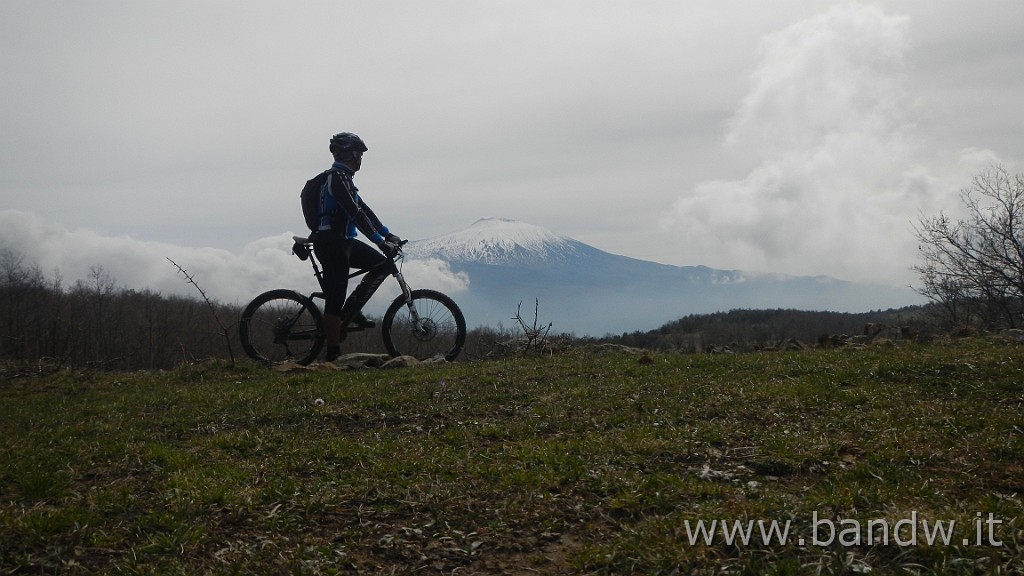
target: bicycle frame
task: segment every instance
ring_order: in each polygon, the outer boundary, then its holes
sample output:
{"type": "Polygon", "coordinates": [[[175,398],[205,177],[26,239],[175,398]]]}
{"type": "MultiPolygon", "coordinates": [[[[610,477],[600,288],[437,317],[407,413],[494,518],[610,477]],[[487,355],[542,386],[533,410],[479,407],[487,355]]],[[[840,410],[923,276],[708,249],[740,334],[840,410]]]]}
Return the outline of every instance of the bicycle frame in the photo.
{"type": "MultiPolygon", "coordinates": [[[[311,248],[312,242],[309,237],[293,236],[294,243],[292,252],[301,260],[309,260],[320,288],[319,292],[310,293],[310,299],[324,299],[323,272],[317,262],[314,252],[311,248]]],[[[379,267],[397,263],[405,257],[400,250],[394,257],[373,267],[358,269],[354,272],[349,273],[348,278],[352,279],[366,274],[379,267]]],[[[390,275],[395,277],[400,287],[405,300],[411,302],[412,290],[406,282],[399,266],[395,266],[395,272],[390,275]]],[[[409,308],[414,319],[418,323],[418,316],[414,308],[409,308]]]]}

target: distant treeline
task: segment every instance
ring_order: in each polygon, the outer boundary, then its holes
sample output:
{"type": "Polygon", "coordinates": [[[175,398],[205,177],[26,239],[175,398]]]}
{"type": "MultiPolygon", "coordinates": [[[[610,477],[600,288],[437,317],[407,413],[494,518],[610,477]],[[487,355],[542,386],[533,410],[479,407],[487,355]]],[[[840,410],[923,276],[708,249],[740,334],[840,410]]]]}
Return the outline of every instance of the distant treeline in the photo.
{"type": "Polygon", "coordinates": [[[787,340],[795,340],[814,345],[824,337],[843,335],[853,336],[862,334],[868,324],[895,326],[910,326],[917,330],[924,329],[932,320],[927,307],[915,306],[898,309],[860,313],[805,311],[786,309],[759,310],[742,309],[710,314],[690,315],[668,323],[657,329],[644,332],[640,331],[607,337],[600,340],[640,348],[685,352],[702,352],[714,347],[728,347],[735,350],[752,350],[776,345],[787,340]]]}
{"type": "MultiPolygon", "coordinates": [[[[100,267],[93,268],[89,280],[66,287],[58,273],[48,279],[37,266],[25,263],[23,257],[8,250],[0,250],[0,359],[25,365],[37,363],[119,370],[157,369],[174,367],[198,359],[229,357],[229,352],[222,331],[206,302],[200,299],[165,295],[146,290],[132,290],[117,287],[113,278],[100,267]]],[[[214,305],[218,314],[232,322],[240,313],[235,307],[214,305]]]]}
{"type": "MultiPolygon", "coordinates": [[[[93,268],[89,279],[66,287],[58,274],[48,277],[18,254],[0,248],[0,360],[19,366],[68,366],[115,370],[165,369],[213,358],[242,360],[236,329],[242,306],[208,303],[199,297],[169,296],[150,291],[121,288],[101,267],[93,268]]],[[[715,314],[691,315],[668,323],[656,330],[573,340],[580,342],[610,342],[633,347],[680,352],[701,352],[715,346],[728,346],[734,349],[757,349],[789,338],[814,343],[822,334],[860,334],[868,323],[895,325],[920,325],[924,314],[920,307],[855,314],[785,310],[736,310],[715,314]]],[[[461,359],[480,359],[508,351],[508,341],[516,336],[515,330],[486,328],[471,330],[461,359]]],[[[354,351],[384,353],[377,330],[350,336],[347,347],[354,351]]]]}

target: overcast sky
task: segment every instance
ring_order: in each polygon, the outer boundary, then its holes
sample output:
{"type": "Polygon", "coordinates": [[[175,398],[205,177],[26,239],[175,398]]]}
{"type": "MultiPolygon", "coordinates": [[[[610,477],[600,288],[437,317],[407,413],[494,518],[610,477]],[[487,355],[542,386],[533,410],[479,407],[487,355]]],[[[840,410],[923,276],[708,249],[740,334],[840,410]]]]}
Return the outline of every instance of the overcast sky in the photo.
{"type": "Polygon", "coordinates": [[[297,196],[304,180],[330,165],[327,140],[335,131],[356,131],[370,146],[357,180],[364,197],[388,226],[405,238],[427,238],[465,227],[484,216],[512,218],[543,226],[610,252],[670,264],[816,275],[904,286],[913,282],[916,247],[911,226],[921,215],[957,209],[957,194],[978,171],[997,163],[1017,172],[1024,157],[1024,1],[882,0],[875,2],[811,0],[577,1],[309,1],[299,2],[180,0],[174,2],[5,0],[0,6],[0,246],[14,251],[72,281],[99,264],[121,285],[169,290],[182,284],[166,256],[193,270],[216,298],[239,301],[305,273],[305,265],[287,256],[289,234],[304,232],[297,196]]]}

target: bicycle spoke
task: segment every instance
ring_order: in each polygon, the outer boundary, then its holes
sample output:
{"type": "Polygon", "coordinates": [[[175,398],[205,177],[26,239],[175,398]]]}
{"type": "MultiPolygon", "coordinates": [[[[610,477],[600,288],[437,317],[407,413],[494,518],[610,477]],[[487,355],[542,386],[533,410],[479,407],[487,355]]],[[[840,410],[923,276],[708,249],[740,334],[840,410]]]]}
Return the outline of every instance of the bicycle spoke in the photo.
{"type": "Polygon", "coordinates": [[[256,298],[245,310],[240,325],[240,331],[243,347],[250,357],[265,363],[292,361],[302,364],[310,363],[318,354],[323,344],[322,322],[320,312],[311,301],[291,291],[278,290],[266,293],[256,298]]]}
{"type": "Polygon", "coordinates": [[[410,355],[422,360],[439,356],[451,361],[458,355],[465,340],[465,322],[461,312],[451,299],[440,293],[428,290],[414,290],[411,302],[396,301],[386,313],[382,327],[385,344],[392,355],[410,355]]]}

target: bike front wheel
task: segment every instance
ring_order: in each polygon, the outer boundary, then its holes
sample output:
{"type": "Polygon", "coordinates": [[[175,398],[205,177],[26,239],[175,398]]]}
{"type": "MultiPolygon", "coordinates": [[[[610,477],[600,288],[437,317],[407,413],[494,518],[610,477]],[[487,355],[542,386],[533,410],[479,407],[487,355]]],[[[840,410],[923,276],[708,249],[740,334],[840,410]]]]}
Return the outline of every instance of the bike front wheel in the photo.
{"type": "Polygon", "coordinates": [[[382,336],[387,350],[392,356],[409,355],[421,360],[442,357],[448,361],[454,361],[464,347],[466,336],[466,323],[462,312],[452,299],[441,293],[431,290],[413,290],[409,299],[399,296],[386,311],[382,321],[382,336]]]}
{"type": "Polygon", "coordinates": [[[306,366],[319,355],[324,343],[324,335],[322,314],[317,306],[308,298],[292,290],[280,289],[264,293],[255,298],[244,310],[240,321],[239,332],[241,343],[248,356],[262,363],[271,364],[290,361],[306,366]]]}

